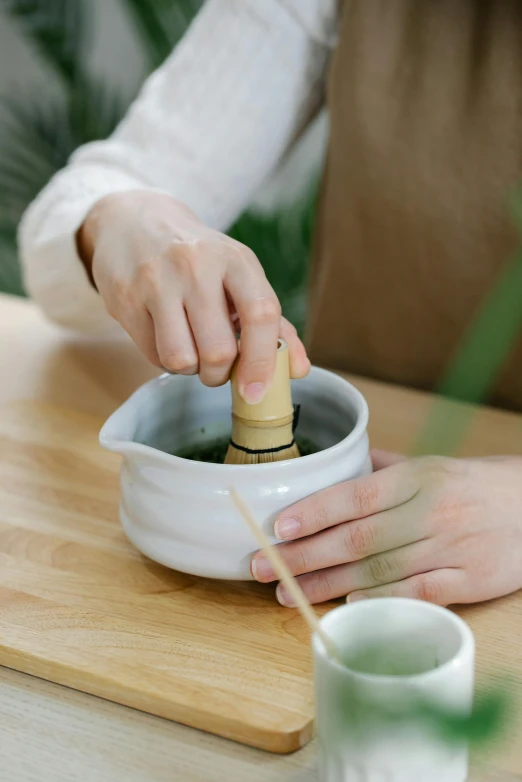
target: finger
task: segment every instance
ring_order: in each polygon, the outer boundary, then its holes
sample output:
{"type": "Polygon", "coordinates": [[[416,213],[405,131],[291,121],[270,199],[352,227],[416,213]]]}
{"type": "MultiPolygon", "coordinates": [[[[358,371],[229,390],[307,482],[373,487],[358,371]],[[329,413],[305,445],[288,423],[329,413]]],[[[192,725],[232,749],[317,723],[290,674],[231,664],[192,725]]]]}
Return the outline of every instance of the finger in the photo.
{"type": "Polygon", "coordinates": [[[144,309],[135,308],[130,312],[121,314],[117,319],[120,324],[129,335],[146,358],[155,366],[163,369],[163,365],[156,346],[155,331],[153,320],[149,312],[144,309]]]}
{"type": "Polygon", "coordinates": [[[406,461],[406,457],[398,454],[378,449],[372,449],[370,454],[374,471],[377,471],[401,462],[406,461]]]}
{"type": "Polygon", "coordinates": [[[307,356],[305,348],[294,326],[285,318],[281,318],[280,337],[285,340],[288,345],[290,362],[290,374],[292,378],[297,379],[305,377],[310,371],[310,362],[307,356]]]}
{"type": "Polygon", "coordinates": [[[291,540],[312,534],[342,522],[363,518],[392,508],[407,502],[419,491],[419,480],[414,463],[407,461],[399,463],[377,473],[341,483],[312,495],[285,510],[275,522],[274,531],[278,540],[291,540]]]}
{"type": "Polygon", "coordinates": [[[465,575],[464,570],[457,568],[448,568],[424,573],[394,583],[362,591],[355,591],[347,596],[346,601],[351,603],[363,599],[377,597],[403,597],[417,599],[443,606],[466,602],[465,575]]]}
{"type": "Polygon", "coordinates": [[[317,603],[336,598],[355,591],[365,590],[399,581],[432,570],[438,566],[438,557],[427,540],[416,543],[366,558],[358,562],[327,568],[297,577],[299,583],[311,603],[317,603]]]}
{"type": "Polygon", "coordinates": [[[156,346],[162,366],[169,371],[179,374],[192,375],[198,373],[198,357],[194,340],[183,305],[181,301],[167,301],[163,299],[150,305],[155,329],[156,346]]]}
{"type": "Polygon", "coordinates": [[[236,337],[239,338],[240,334],[240,322],[239,315],[236,310],[234,303],[229,292],[225,290],[225,295],[229,314],[236,337]]]}
{"type": "Polygon", "coordinates": [[[199,282],[198,287],[190,291],[186,298],[186,308],[189,322],[196,343],[199,360],[199,373],[201,381],[206,385],[213,387],[222,385],[228,381],[233,364],[237,354],[237,340],[230,315],[227,301],[221,280],[217,277],[209,277],[199,282]]]}
{"type": "Polygon", "coordinates": [[[281,318],[281,308],[278,300],[261,269],[245,263],[232,264],[225,280],[225,286],[232,298],[240,319],[241,327],[241,349],[237,372],[238,387],[241,394],[248,403],[255,404],[262,400],[271,381],[274,373],[281,318]]]}
{"type": "MultiPolygon", "coordinates": [[[[307,376],[310,370],[310,361],[307,356],[305,347],[298,335],[296,328],[285,318],[281,318],[281,323],[279,336],[287,342],[289,348],[290,368],[290,375],[292,379],[299,379],[307,376]]],[[[228,300],[229,313],[236,333],[240,335],[240,319],[232,302],[228,300]]]]}
{"type": "MultiPolygon", "coordinates": [[[[292,574],[296,576],[335,566],[356,562],[377,554],[387,552],[416,542],[424,537],[426,522],[415,514],[405,514],[402,506],[388,511],[359,520],[343,523],[314,535],[280,545],[278,550],[292,574]]],[[[269,582],[277,580],[277,575],[261,551],[254,555],[252,562],[252,573],[255,579],[261,582],[269,582]]]]}

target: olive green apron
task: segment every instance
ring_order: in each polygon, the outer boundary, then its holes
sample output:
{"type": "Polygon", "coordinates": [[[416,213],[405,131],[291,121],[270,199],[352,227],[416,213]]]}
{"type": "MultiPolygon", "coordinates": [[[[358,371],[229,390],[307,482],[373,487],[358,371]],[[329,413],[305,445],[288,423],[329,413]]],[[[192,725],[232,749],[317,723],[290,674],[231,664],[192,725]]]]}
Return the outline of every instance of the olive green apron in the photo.
{"type": "MultiPolygon", "coordinates": [[[[311,275],[307,342],[313,363],[424,389],[436,389],[463,338],[521,241],[508,212],[508,200],[515,186],[522,182],[522,0],[345,0],[338,44],[331,63],[328,86],[330,142],[317,220],[314,259],[311,275]]],[[[522,347],[519,339],[496,381],[491,402],[522,410],[522,347]]]]}

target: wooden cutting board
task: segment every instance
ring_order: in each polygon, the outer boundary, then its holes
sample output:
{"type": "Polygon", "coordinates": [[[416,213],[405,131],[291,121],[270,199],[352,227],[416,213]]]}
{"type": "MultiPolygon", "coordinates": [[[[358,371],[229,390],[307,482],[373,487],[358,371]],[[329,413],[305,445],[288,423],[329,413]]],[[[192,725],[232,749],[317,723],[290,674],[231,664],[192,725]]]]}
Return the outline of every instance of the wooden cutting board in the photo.
{"type": "Polygon", "coordinates": [[[0,409],[0,664],[272,752],[285,753],[298,749],[311,738],[313,717],[312,665],[308,631],[297,612],[277,606],[272,588],[248,583],[218,582],[179,574],[145,559],[127,541],[118,522],[119,457],[101,450],[96,439],[102,421],[78,412],[39,403],[17,403],[0,409]]]}

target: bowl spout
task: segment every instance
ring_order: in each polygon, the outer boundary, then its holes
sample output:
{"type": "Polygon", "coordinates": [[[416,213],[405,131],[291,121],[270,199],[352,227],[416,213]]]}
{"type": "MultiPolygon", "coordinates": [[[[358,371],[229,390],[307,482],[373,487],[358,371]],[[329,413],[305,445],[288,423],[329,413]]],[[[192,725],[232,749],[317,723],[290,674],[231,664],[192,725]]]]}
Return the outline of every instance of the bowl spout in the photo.
{"type": "Polygon", "coordinates": [[[135,415],[130,414],[130,410],[124,405],[110,416],[101,429],[99,436],[100,445],[107,450],[126,455],[138,448],[143,448],[136,440],[137,420],[135,415]]]}

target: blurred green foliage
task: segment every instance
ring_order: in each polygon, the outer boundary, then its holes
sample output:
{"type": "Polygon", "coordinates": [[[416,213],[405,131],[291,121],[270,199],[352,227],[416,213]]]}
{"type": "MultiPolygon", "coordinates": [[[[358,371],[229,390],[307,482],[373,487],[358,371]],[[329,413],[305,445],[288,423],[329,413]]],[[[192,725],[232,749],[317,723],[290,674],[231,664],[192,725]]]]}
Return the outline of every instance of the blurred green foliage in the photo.
{"type": "MultiPolygon", "coordinates": [[[[53,174],[64,166],[72,152],[79,146],[90,141],[106,138],[118,124],[133,97],[108,86],[89,71],[86,53],[92,45],[94,4],[88,0],[0,0],[0,7],[7,11],[50,69],[59,89],[56,98],[34,92],[23,91],[15,96],[0,96],[0,290],[24,294],[16,252],[16,230],[23,212],[53,174]]],[[[315,187],[311,185],[308,199],[299,199],[295,206],[270,215],[246,212],[229,231],[232,235],[252,248],[261,261],[281,301],[285,314],[301,330],[304,323],[304,288],[315,200],[315,187]]],[[[160,64],[180,39],[202,4],[202,0],[120,0],[134,25],[151,71],[160,64]]]]}
{"type": "MultiPolygon", "coordinates": [[[[490,683],[488,690],[475,695],[470,712],[460,712],[424,696],[421,688],[415,695],[413,688],[410,695],[393,696],[384,688],[381,695],[370,697],[364,684],[359,686],[354,680],[351,686],[347,684],[341,695],[345,729],[352,735],[357,732],[363,740],[368,731],[378,728],[386,730],[387,726],[408,725],[419,727],[448,743],[466,742],[471,746],[481,747],[503,737],[505,728],[513,708],[509,684],[505,682],[490,683]]],[[[369,651],[373,664],[369,666],[367,653],[358,663],[351,659],[349,666],[351,670],[401,676],[395,671],[396,659],[389,655],[389,651],[379,646],[369,651]]],[[[417,671],[413,667],[410,674],[423,673],[422,668],[417,671]]]]}
{"type": "MultiPolygon", "coordinates": [[[[517,249],[502,269],[463,336],[436,389],[430,412],[409,454],[415,456],[426,454],[456,454],[474,420],[479,405],[487,403],[494,389],[498,377],[511,353],[519,341],[522,329],[522,249],[517,249]],[[461,400],[469,404],[455,404],[454,400],[461,400]]],[[[512,218],[518,232],[522,236],[522,188],[518,188],[511,196],[509,204],[512,218]]]]}

